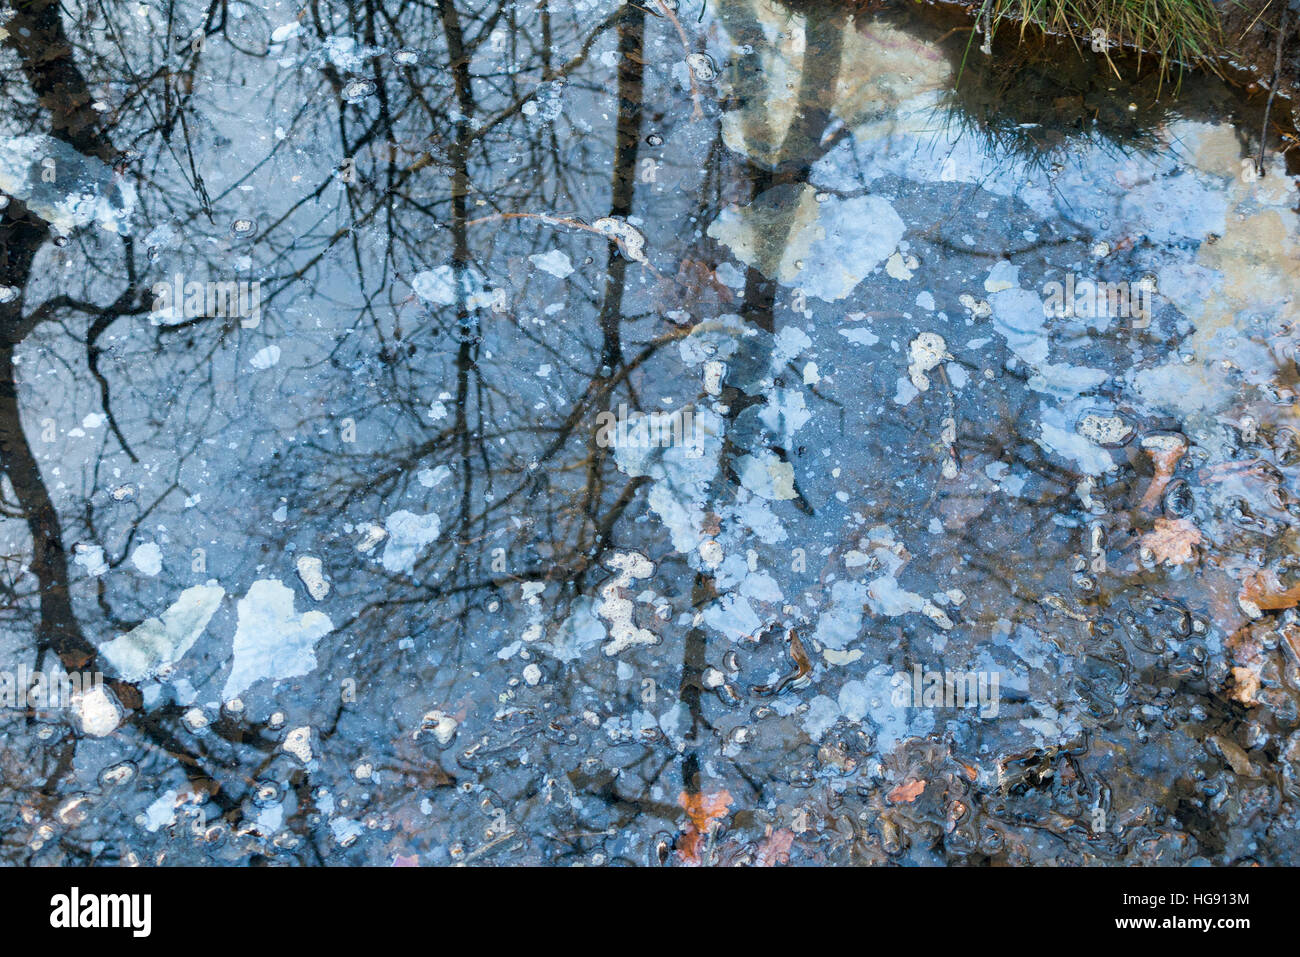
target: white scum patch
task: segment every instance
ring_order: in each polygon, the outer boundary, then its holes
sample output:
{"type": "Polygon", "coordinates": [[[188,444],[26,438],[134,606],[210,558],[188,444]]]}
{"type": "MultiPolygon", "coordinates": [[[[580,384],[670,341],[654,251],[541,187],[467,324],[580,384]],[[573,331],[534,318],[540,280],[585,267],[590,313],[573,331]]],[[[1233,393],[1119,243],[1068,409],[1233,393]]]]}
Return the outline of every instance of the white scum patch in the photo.
{"type": "Polygon", "coordinates": [[[472,310],[488,308],[493,304],[494,295],[486,289],[486,283],[482,275],[477,270],[467,267],[462,271],[458,282],[456,269],[451,265],[445,264],[432,269],[419,272],[411,280],[412,291],[421,299],[434,305],[451,306],[457,302],[458,284],[467,309],[472,310]]]}
{"type": "Polygon", "coordinates": [[[271,43],[282,43],[286,41],[297,34],[301,28],[301,24],[297,21],[292,21],[274,29],[271,34],[271,43]]]}
{"type": "Polygon", "coordinates": [[[154,577],[162,571],[162,553],[160,547],[155,543],[149,542],[142,544],[133,550],[130,560],[139,572],[149,577],[154,577]]]}
{"type": "Polygon", "coordinates": [[[422,487],[429,488],[434,488],[452,475],[451,471],[449,467],[445,465],[440,465],[432,469],[422,469],[417,474],[417,479],[422,487]]]}
{"type": "Polygon", "coordinates": [[[1084,475],[1098,476],[1114,470],[1116,466],[1110,452],[1090,441],[1072,428],[1068,416],[1063,410],[1043,407],[1040,411],[1040,436],[1034,441],[1043,449],[1073,460],[1084,475]]]}
{"type": "Polygon", "coordinates": [[[296,566],[297,573],[311,598],[316,601],[321,601],[327,596],[330,590],[330,585],[325,579],[323,573],[323,564],[320,558],[309,556],[302,556],[297,559],[296,566]]]}
{"type": "Polygon", "coordinates": [[[797,497],[794,485],[795,475],[792,463],[785,462],[769,450],[762,450],[758,456],[744,454],[737,463],[742,485],[761,498],[773,501],[793,500],[797,497]]]}
{"type": "Polygon", "coordinates": [[[701,543],[698,550],[702,561],[709,566],[717,566],[723,561],[724,555],[723,547],[716,540],[708,539],[701,543]]]}
{"type": "Polygon", "coordinates": [[[922,613],[943,630],[951,630],[954,626],[954,624],[947,614],[937,605],[933,601],[926,600],[922,607],[922,613]]]}
{"type": "Polygon", "coordinates": [[[710,395],[717,396],[721,394],[721,389],[726,370],[726,363],[714,360],[710,360],[704,364],[704,375],[703,379],[705,392],[710,395]]]}
{"type": "Polygon", "coordinates": [[[604,655],[612,657],[631,647],[643,645],[656,645],[660,640],[655,633],[636,625],[633,620],[634,602],[622,596],[622,590],[632,588],[635,580],[649,579],[655,570],[653,564],[644,556],[635,552],[620,552],[612,555],[604,564],[619,573],[600,588],[599,593],[601,600],[596,607],[596,614],[608,622],[611,640],[603,646],[604,655]]]}
{"type": "Polygon", "coordinates": [[[1079,420],[1076,429],[1081,435],[1098,445],[1108,447],[1121,445],[1133,435],[1133,428],[1117,415],[1106,415],[1098,413],[1087,413],[1079,420]]]}
{"type": "Polygon", "coordinates": [[[948,353],[945,339],[936,333],[924,331],[909,343],[910,362],[908,368],[909,378],[914,387],[920,391],[927,391],[931,383],[928,374],[942,362],[953,357],[948,353]]]}
{"type": "Polygon", "coordinates": [[[213,582],[183,590],[176,602],[163,612],[162,617],[147,619],[130,632],[101,646],[100,651],[124,681],[137,682],[153,677],[160,671],[170,667],[184,655],[200,636],[217,610],[225,594],[225,590],[213,582]]]}
{"type": "Polygon", "coordinates": [[[540,647],[547,648],[553,657],[562,662],[574,661],[583,658],[588,649],[597,645],[605,640],[607,633],[603,624],[595,614],[595,602],[588,596],[582,596],[573,603],[571,614],[560,624],[548,642],[543,642],[540,647]]]}
{"type": "Polygon", "coordinates": [[[971,315],[975,319],[986,319],[992,316],[993,312],[991,304],[985,300],[977,300],[972,296],[968,294],[963,294],[959,296],[959,302],[971,315]]]}
{"type": "Polygon", "coordinates": [[[523,641],[531,643],[540,640],[544,633],[544,617],[541,597],[545,590],[545,582],[522,582],[521,587],[521,600],[526,606],[529,623],[521,637],[523,641]]]}
{"type": "Polygon", "coordinates": [[[716,67],[711,57],[705,53],[696,52],[686,56],[684,61],[687,67],[696,80],[701,83],[712,83],[717,74],[716,67]]]}
{"type": "Polygon", "coordinates": [[[788,390],[777,387],[768,390],[767,404],[759,413],[759,418],[772,433],[783,436],[785,447],[789,448],[795,446],[794,433],[811,419],[811,413],[807,408],[806,401],[802,391],[797,389],[788,390]]]}
{"type": "Polygon", "coordinates": [[[895,251],[886,262],[886,272],[890,277],[900,281],[907,281],[913,278],[914,271],[919,268],[919,262],[915,256],[905,255],[901,252],[895,251]]]}
{"type": "Polygon", "coordinates": [[[630,260],[645,265],[650,265],[645,251],[646,239],[641,232],[624,220],[613,217],[604,217],[592,222],[592,228],[603,235],[616,242],[621,252],[630,260]]]}
{"type": "MultiPolygon", "coordinates": [[[[784,326],[774,335],[770,365],[770,370],[774,376],[781,374],[782,370],[802,352],[811,347],[812,341],[804,331],[796,327],[790,326],[784,326]]],[[[811,316],[810,310],[807,315],[811,316]]]]}
{"type": "Polygon", "coordinates": [[[1001,260],[992,267],[984,283],[986,293],[992,294],[1018,287],[1018,267],[1005,260],[1001,260]]]}
{"type": "Polygon", "coordinates": [[[134,186],[97,157],[83,155],[61,139],[42,134],[0,138],[0,192],[23,202],[37,216],[49,223],[58,233],[66,234],[92,223],[118,235],[128,235],[136,203],[134,186]]]}
{"type": "Polygon", "coordinates": [[[294,592],[277,579],[263,579],[253,583],[247,594],[238,604],[238,622],[234,640],[232,669],[222,695],[224,701],[234,698],[259,681],[266,679],[282,679],[307,674],[316,667],[314,645],[334,629],[330,618],[322,612],[312,610],[299,614],[294,613],[294,592]]]}
{"type": "Polygon", "coordinates": [[[367,554],[371,551],[382,541],[387,537],[388,533],[383,527],[373,523],[368,523],[362,526],[363,534],[362,540],[357,544],[356,549],[360,554],[367,554]]]}
{"type": "Polygon", "coordinates": [[[568,255],[559,250],[552,250],[542,254],[533,254],[527,258],[539,269],[559,279],[565,279],[574,272],[574,268],[568,255]]]}
{"type": "Polygon", "coordinates": [[[109,567],[105,560],[103,548],[99,546],[79,543],[74,546],[74,560],[76,564],[84,568],[90,577],[98,577],[108,571],[109,567]]]}
{"type": "Polygon", "coordinates": [[[311,726],[301,726],[288,732],[282,745],[283,750],[296,758],[304,765],[312,762],[313,754],[311,743],[311,726]]]}
{"type": "Polygon", "coordinates": [[[420,727],[412,735],[412,740],[418,740],[422,734],[432,734],[440,746],[445,747],[450,744],[456,733],[460,723],[456,718],[440,710],[431,710],[423,716],[420,727]]]}
{"type": "Polygon", "coordinates": [[[749,204],[727,206],[709,226],[706,234],[728,247],[738,260],[761,271],[767,277],[829,303],[843,299],[897,248],[907,228],[891,204],[879,196],[833,197],[818,203],[816,190],[807,184],[769,188],[749,204]],[[783,241],[772,242],[774,234],[783,241]]]}
{"type": "Polygon", "coordinates": [[[1141,447],[1149,452],[1164,453],[1170,453],[1177,452],[1181,455],[1187,448],[1187,440],[1181,435],[1173,433],[1156,433],[1143,437],[1140,443],[1141,447]]]}
{"type": "Polygon", "coordinates": [[[418,515],[406,510],[398,510],[388,517],[385,523],[389,539],[382,557],[382,564],[386,571],[393,573],[410,573],[421,550],[436,539],[440,532],[440,519],[436,513],[418,515]]]}
{"type": "Polygon", "coordinates": [[[313,59],[321,63],[325,57],[337,68],[347,73],[359,73],[366,69],[368,59],[381,55],[384,51],[377,47],[359,46],[355,38],[348,36],[329,35],[325,37],[323,47],[313,53],[313,59]]]}
{"type": "Polygon", "coordinates": [[[259,371],[263,371],[277,365],[282,355],[279,345],[269,345],[255,352],[249,363],[252,368],[259,371]]]}
{"type": "Polygon", "coordinates": [[[160,828],[171,824],[175,822],[179,795],[175,790],[169,789],[153,802],[137,820],[151,833],[158,831],[160,828]]]}
{"type": "Polygon", "coordinates": [[[70,702],[70,706],[79,728],[83,734],[93,737],[103,737],[113,732],[120,724],[122,717],[122,710],[112,690],[100,684],[84,692],[73,696],[70,702]]]}
{"type": "Polygon", "coordinates": [[[954,452],[957,436],[956,421],[950,416],[946,416],[941,423],[941,432],[940,439],[946,449],[945,458],[941,473],[946,480],[953,480],[958,476],[959,470],[958,463],[954,452]]]}
{"type": "Polygon", "coordinates": [[[861,582],[852,580],[840,580],[831,583],[829,599],[821,611],[812,637],[816,644],[835,651],[845,650],[850,642],[858,640],[863,618],[863,609],[868,597],[867,586],[861,582]]]}
{"type": "Polygon", "coordinates": [[[866,328],[848,328],[839,330],[839,334],[855,344],[868,346],[872,346],[876,344],[880,341],[878,336],[866,328]]]}

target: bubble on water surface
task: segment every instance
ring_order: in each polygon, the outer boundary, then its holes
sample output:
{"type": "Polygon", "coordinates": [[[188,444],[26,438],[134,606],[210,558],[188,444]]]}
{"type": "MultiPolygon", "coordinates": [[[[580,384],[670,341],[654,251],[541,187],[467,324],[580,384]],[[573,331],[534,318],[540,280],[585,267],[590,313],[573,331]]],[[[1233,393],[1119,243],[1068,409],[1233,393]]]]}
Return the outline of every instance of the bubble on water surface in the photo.
{"type": "Polygon", "coordinates": [[[343,100],[349,103],[356,103],[374,94],[377,90],[377,85],[372,79],[352,79],[342,87],[341,94],[343,100]]]}

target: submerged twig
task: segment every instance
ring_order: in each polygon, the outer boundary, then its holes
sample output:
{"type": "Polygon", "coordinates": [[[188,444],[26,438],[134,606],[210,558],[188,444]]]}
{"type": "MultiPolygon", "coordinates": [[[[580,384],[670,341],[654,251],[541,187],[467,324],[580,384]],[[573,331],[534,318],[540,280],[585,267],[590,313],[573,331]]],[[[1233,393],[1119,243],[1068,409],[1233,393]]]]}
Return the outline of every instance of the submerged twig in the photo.
{"type": "Polygon", "coordinates": [[[1278,30],[1274,68],[1270,82],[1270,87],[1264,113],[1256,169],[1258,176],[1262,178],[1265,174],[1264,161],[1267,142],[1268,124],[1272,106],[1275,97],[1280,76],[1284,41],[1286,36],[1290,11],[1289,6],[1284,6],[1282,12],[1278,30]]]}

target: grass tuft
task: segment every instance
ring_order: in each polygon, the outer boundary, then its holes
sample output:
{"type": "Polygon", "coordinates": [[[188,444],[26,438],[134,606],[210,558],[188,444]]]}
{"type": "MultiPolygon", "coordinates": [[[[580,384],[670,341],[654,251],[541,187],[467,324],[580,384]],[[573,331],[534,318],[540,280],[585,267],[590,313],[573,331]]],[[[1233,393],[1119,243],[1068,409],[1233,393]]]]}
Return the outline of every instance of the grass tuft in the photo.
{"type": "Polygon", "coordinates": [[[988,24],[991,33],[995,34],[1002,23],[1017,24],[1022,41],[1026,30],[1032,27],[1068,37],[1108,56],[1111,49],[1130,48],[1140,57],[1148,55],[1157,57],[1162,72],[1168,72],[1174,66],[1200,66],[1218,73],[1217,56],[1221,52],[1223,38],[1219,14],[1210,0],[983,0],[978,16],[979,22],[988,24]]]}

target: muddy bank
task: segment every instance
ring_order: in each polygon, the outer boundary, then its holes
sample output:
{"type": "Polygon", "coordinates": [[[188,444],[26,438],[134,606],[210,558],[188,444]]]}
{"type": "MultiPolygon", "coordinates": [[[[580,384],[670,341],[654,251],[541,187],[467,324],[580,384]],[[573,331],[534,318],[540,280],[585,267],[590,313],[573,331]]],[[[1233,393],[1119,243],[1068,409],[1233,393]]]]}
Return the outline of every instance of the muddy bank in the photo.
{"type": "MultiPolygon", "coordinates": [[[[1267,98],[1277,72],[1276,91],[1270,118],[1280,125],[1270,135],[1293,134],[1297,124],[1297,95],[1300,91],[1300,17],[1293,8],[1288,12],[1279,51],[1279,30],[1282,6],[1262,0],[1242,2],[1215,2],[1222,25],[1221,47],[1212,62],[1186,66],[1208,72],[1219,72],[1227,81],[1263,103],[1267,98]]],[[[910,6],[923,18],[948,25],[950,29],[968,31],[970,22],[977,20],[982,5],[927,0],[922,3],[888,1],[857,4],[871,11],[910,6]]],[[[1032,28],[1021,38],[1018,29],[1005,30],[1003,39],[1014,39],[1029,52],[1049,50],[1063,38],[1032,28]]],[[[1139,57],[1135,50],[1111,51],[1110,57],[1120,71],[1131,76],[1150,71],[1156,66],[1155,57],[1139,57]]],[[[1081,24],[1071,39],[1085,54],[1094,56],[1088,29],[1081,24]]],[[[979,39],[971,45],[971,55],[978,55],[979,39]]]]}

